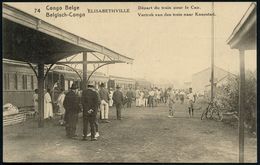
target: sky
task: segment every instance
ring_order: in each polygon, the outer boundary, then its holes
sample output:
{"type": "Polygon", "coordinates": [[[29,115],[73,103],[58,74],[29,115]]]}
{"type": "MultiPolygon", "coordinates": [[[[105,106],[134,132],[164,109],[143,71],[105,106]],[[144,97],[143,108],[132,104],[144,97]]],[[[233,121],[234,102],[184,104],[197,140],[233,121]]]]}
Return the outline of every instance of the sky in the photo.
{"type": "MultiPolygon", "coordinates": [[[[111,3],[106,2],[100,3],[95,2],[65,3],[9,3],[8,4],[37,17],[45,21],[84,38],[102,45],[119,53],[134,59],[133,65],[123,64],[116,64],[105,67],[99,71],[109,74],[126,77],[143,78],[158,83],[166,83],[177,82],[182,83],[186,81],[191,81],[191,75],[211,66],[211,17],[207,16],[177,17],[179,16],[151,17],[139,17],[138,13],[178,13],[193,13],[197,11],[203,13],[211,12],[211,2],[196,3],[194,2],[181,2],[149,3],[151,2],[137,3],[132,2],[124,3],[111,3]],[[80,18],[52,18],[46,17],[47,5],[57,7],[67,5],[80,6],[79,12],[85,12],[87,16],[80,18]],[[138,6],[147,7],[161,6],[176,7],[187,6],[191,7],[192,5],[199,7],[199,9],[157,10],[138,10],[138,6]],[[118,14],[112,13],[86,13],[87,9],[107,9],[105,8],[130,9],[130,13],[122,13],[118,14]],[[35,8],[41,9],[41,13],[35,13],[35,8]]],[[[226,41],[241,18],[248,8],[250,4],[249,2],[214,2],[215,18],[214,16],[215,42],[215,65],[233,73],[237,74],[239,70],[239,65],[238,50],[230,48],[226,41]]],[[[246,51],[246,69],[256,70],[256,51],[246,51]]]]}

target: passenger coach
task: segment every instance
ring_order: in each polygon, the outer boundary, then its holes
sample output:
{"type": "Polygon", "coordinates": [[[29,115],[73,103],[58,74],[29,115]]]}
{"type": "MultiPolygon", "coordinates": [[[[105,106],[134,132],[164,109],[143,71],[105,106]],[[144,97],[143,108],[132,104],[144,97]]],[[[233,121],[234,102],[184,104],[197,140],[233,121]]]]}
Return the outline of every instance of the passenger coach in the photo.
{"type": "MultiPolygon", "coordinates": [[[[10,103],[20,108],[23,107],[33,108],[33,102],[32,97],[35,89],[37,89],[37,79],[35,74],[31,67],[27,63],[8,59],[3,59],[3,95],[3,104],[10,103]]],[[[72,69],[66,66],[60,65],[56,65],[51,68],[46,77],[44,85],[45,89],[50,89],[52,99],[56,100],[61,90],[59,89],[68,90],[72,83],[77,83],[81,90],[82,88],[82,79],[81,81],[82,74],[82,70],[78,69],[72,69]]],[[[90,77],[89,82],[95,83],[97,89],[101,83],[104,83],[106,88],[115,90],[116,86],[119,85],[124,91],[128,88],[136,89],[136,82],[135,79],[116,76],[108,76],[100,72],[96,72],[90,77]]],[[[88,76],[92,73],[88,70],[87,74],[88,76]]],[[[36,65],[31,65],[36,69],[36,65]]],[[[46,66],[45,72],[46,74],[47,68],[46,66]]],[[[141,84],[137,84],[139,86],[141,84]]]]}

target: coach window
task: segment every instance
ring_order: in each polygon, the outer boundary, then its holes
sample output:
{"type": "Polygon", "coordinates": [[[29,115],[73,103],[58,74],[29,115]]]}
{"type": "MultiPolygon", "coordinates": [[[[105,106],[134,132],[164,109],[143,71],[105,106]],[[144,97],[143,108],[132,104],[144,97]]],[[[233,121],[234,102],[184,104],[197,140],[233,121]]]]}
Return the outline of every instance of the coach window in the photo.
{"type": "Polygon", "coordinates": [[[18,75],[16,73],[14,76],[14,89],[16,89],[17,91],[18,87],[18,75]]]}
{"type": "Polygon", "coordinates": [[[32,89],[31,75],[27,75],[27,88],[28,90],[32,89]]]}
{"type": "Polygon", "coordinates": [[[72,81],[68,80],[68,90],[71,86],[71,82],[72,81]]]}
{"type": "Polygon", "coordinates": [[[27,89],[27,77],[28,76],[24,75],[22,77],[22,83],[23,89],[27,89]]]}
{"type": "Polygon", "coordinates": [[[10,89],[9,75],[10,74],[6,73],[4,75],[4,82],[5,84],[4,85],[6,90],[9,89],[10,89]]]}
{"type": "Polygon", "coordinates": [[[30,78],[31,76],[31,88],[33,91],[34,87],[34,78],[31,74],[30,78]]]}

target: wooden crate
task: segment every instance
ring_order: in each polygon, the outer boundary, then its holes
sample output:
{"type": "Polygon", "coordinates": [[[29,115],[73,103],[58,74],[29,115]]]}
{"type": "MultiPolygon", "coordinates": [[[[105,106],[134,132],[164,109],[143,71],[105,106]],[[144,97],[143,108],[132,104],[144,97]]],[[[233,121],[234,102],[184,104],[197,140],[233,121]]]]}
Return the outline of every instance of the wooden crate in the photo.
{"type": "Polygon", "coordinates": [[[26,114],[22,113],[17,113],[19,114],[15,114],[4,116],[3,119],[3,124],[4,126],[17,124],[25,121],[26,119],[26,114]]]}

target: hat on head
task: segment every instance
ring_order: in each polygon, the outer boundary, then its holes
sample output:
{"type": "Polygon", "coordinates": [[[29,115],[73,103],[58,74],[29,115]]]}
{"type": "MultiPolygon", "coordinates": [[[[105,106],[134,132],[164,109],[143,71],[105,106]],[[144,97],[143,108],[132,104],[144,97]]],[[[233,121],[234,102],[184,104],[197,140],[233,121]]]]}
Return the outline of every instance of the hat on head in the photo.
{"type": "Polygon", "coordinates": [[[121,87],[118,85],[115,87],[118,89],[121,87]]]}
{"type": "Polygon", "coordinates": [[[75,83],[72,84],[70,89],[74,90],[72,89],[78,89],[78,85],[75,83]]]}
{"type": "Polygon", "coordinates": [[[89,82],[88,85],[88,87],[94,87],[96,85],[92,82],[89,82]]]}
{"type": "Polygon", "coordinates": [[[105,85],[106,84],[102,83],[101,82],[100,87],[105,87],[105,85]]]}

